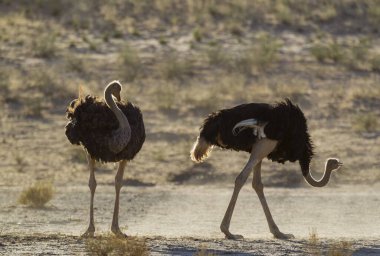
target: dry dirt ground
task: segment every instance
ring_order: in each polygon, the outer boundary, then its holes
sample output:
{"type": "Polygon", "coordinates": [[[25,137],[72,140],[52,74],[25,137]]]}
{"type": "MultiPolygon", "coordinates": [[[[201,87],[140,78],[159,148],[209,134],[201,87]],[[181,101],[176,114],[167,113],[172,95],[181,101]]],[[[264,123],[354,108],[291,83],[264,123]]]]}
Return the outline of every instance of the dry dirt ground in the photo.
{"type": "MultiPolygon", "coordinates": [[[[323,252],[327,251],[334,243],[344,241],[349,242],[353,255],[380,255],[380,242],[379,219],[380,205],[378,194],[380,184],[357,187],[348,186],[319,189],[305,188],[292,189],[284,188],[266,188],[266,195],[276,222],[282,231],[294,234],[296,238],[286,241],[273,239],[269,233],[264,215],[259,202],[253,190],[247,185],[242,191],[232,221],[231,230],[244,236],[245,240],[233,241],[225,240],[218,229],[232,191],[232,186],[147,186],[143,187],[127,186],[122,190],[121,197],[120,222],[123,229],[127,234],[145,238],[151,255],[191,255],[203,248],[218,255],[303,255],[308,254],[310,247],[309,237],[311,232],[316,232],[320,238],[319,248],[323,252]]],[[[86,254],[85,241],[78,236],[86,229],[88,218],[89,191],[86,186],[67,185],[56,187],[56,197],[43,209],[36,209],[15,205],[20,188],[4,186],[0,187],[0,224],[2,228],[0,238],[0,255],[81,255],[86,254]]],[[[98,234],[103,234],[109,231],[114,199],[114,188],[109,184],[100,183],[95,196],[95,220],[98,234]]]]}

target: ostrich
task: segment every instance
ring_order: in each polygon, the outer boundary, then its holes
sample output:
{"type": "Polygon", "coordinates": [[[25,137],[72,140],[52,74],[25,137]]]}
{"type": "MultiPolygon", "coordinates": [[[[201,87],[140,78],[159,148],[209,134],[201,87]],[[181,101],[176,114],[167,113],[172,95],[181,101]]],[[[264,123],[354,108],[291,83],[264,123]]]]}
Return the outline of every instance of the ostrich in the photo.
{"type": "Polygon", "coordinates": [[[88,237],[93,237],[95,230],[93,211],[93,203],[95,190],[97,185],[95,177],[95,161],[108,162],[119,162],[119,166],[115,179],[115,187],[116,193],[114,209],[111,230],[116,236],[125,236],[121,231],[118,224],[119,202],[119,196],[125,167],[128,161],[132,160],[140,150],[145,140],[145,131],[142,114],[139,108],[130,103],[121,102],[120,95],[122,85],[117,81],[113,81],[106,86],[104,93],[105,102],[94,96],[88,95],[85,98],[79,97],[71,102],[66,111],[67,117],[69,121],[66,126],[66,135],[71,144],[76,145],[82,145],[86,152],[90,172],[89,183],[89,187],[91,192],[90,209],[90,221],[87,231],[81,236],[88,237]],[[114,97],[119,101],[115,102],[114,97]]]}
{"type": "Polygon", "coordinates": [[[273,161],[281,163],[299,161],[302,173],[307,183],[314,187],[324,187],[328,182],[332,171],[340,168],[342,164],[338,159],[332,158],[326,160],[324,176],[319,180],[314,179],[309,168],[310,162],[313,156],[313,145],[308,132],[307,123],[303,113],[298,106],[293,104],[288,98],[281,102],[272,105],[263,103],[242,104],[229,109],[224,109],[210,114],[204,121],[200,129],[200,133],[191,152],[191,159],[196,162],[200,162],[207,158],[213,146],[217,146],[221,148],[249,152],[250,156],[248,162],[236,179],[232,197],[230,201],[220,227],[227,239],[237,239],[244,238],[240,235],[233,235],[229,230],[231,218],[240,191],[253,169],[253,179],[252,186],[258,196],[266,217],[270,231],[276,238],[284,239],[293,238],[293,235],[280,232],[272,217],[263,192],[263,185],[261,181],[261,162],[266,157],[273,161]]]}

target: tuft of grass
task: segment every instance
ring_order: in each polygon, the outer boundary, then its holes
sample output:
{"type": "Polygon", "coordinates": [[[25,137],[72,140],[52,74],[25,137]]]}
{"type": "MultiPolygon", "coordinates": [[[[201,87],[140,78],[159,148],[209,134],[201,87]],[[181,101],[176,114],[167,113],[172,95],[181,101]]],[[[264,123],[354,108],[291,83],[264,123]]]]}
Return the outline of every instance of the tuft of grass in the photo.
{"type": "Polygon", "coordinates": [[[135,80],[136,78],[142,70],[142,65],[138,52],[134,49],[128,45],[126,45],[119,54],[120,69],[121,75],[125,80],[130,82],[131,81],[135,80]]]}
{"type": "Polygon", "coordinates": [[[320,242],[317,233],[316,229],[312,229],[309,235],[309,238],[307,248],[308,255],[315,256],[320,256],[322,255],[320,242]]]}
{"type": "Polygon", "coordinates": [[[340,242],[333,243],[329,248],[327,254],[329,256],[349,256],[353,255],[352,243],[345,241],[338,241],[340,242]]]}
{"type": "Polygon", "coordinates": [[[56,42],[56,35],[52,33],[43,33],[35,38],[32,42],[32,47],[33,47],[32,51],[34,52],[34,56],[42,58],[51,58],[55,56],[56,54],[57,49],[56,42]]]}
{"type": "Polygon", "coordinates": [[[75,56],[77,55],[71,54],[67,54],[69,55],[65,56],[65,66],[67,70],[76,72],[80,74],[86,72],[86,67],[85,63],[82,58],[75,56]]]}
{"type": "Polygon", "coordinates": [[[202,29],[198,27],[194,29],[193,32],[193,37],[196,42],[201,42],[204,35],[203,31],[201,30],[202,29]]]}
{"type": "Polygon", "coordinates": [[[25,162],[23,157],[17,152],[12,153],[14,154],[13,156],[16,164],[16,168],[17,172],[24,172],[24,170],[26,166],[26,162],[25,162]]]}
{"type": "Polygon", "coordinates": [[[226,66],[229,60],[222,48],[223,47],[217,46],[216,47],[212,47],[206,50],[206,54],[208,59],[209,64],[213,66],[226,66]]]}
{"type": "Polygon", "coordinates": [[[71,149],[71,153],[70,151],[71,157],[71,159],[73,162],[85,164],[87,161],[86,155],[82,148],[76,147],[70,147],[71,149]]]}
{"type": "Polygon", "coordinates": [[[293,12],[292,11],[285,1],[277,1],[275,2],[274,11],[275,15],[278,22],[287,25],[292,25],[295,21],[293,12]]]}
{"type": "Polygon", "coordinates": [[[372,69],[372,71],[380,73],[380,55],[378,54],[374,56],[370,59],[371,71],[372,69]]]}
{"type": "Polygon", "coordinates": [[[337,241],[330,245],[328,245],[327,254],[323,253],[322,243],[321,243],[317,234],[316,229],[312,229],[312,230],[309,235],[309,238],[307,247],[307,251],[308,255],[315,256],[320,256],[324,255],[333,256],[351,256],[353,253],[352,245],[350,242],[344,241],[337,241]]]}
{"type": "Polygon", "coordinates": [[[44,101],[43,97],[37,96],[30,96],[32,97],[28,97],[23,100],[23,108],[22,113],[23,115],[28,117],[39,118],[43,117],[43,111],[46,107],[44,105],[44,101]]]}
{"type": "Polygon", "coordinates": [[[145,256],[149,255],[148,247],[145,242],[145,240],[132,237],[124,238],[119,238],[113,235],[106,235],[108,236],[86,239],[85,244],[86,251],[90,255],[96,255],[100,256],[109,255],[126,255],[141,256],[145,256]]]}
{"type": "Polygon", "coordinates": [[[191,61],[186,59],[182,59],[177,55],[172,55],[167,58],[165,62],[161,65],[160,70],[162,75],[164,79],[169,80],[181,80],[186,76],[190,76],[193,72],[193,65],[191,61]]]}
{"type": "Polygon", "coordinates": [[[174,106],[176,101],[176,95],[178,91],[178,88],[174,85],[170,83],[167,83],[167,84],[160,86],[156,88],[154,93],[156,97],[157,101],[156,106],[161,110],[168,110],[173,109],[174,106]]]}
{"type": "Polygon", "coordinates": [[[204,248],[201,248],[201,249],[197,251],[194,255],[195,256],[216,256],[216,254],[206,251],[208,250],[204,248]]]}
{"type": "Polygon", "coordinates": [[[7,71],[3,69],[1,69],[0,72],[0,97],[6,97],[6,95],[10,92],[10,88],[9,81],[10,80],[9,75],[7,71]]]}
{"type": "Polygon", "coordinates": [[[358,132],[374,132],[378,131],[378,119],[376,115],[371,113],[364,114],[364,113],[356,116],[352,121],[353,129],[358,132]]]}
{"type": "Polygon", "coordinates": [[[234,68],[240,73],[248,75],[252,74],[252,71],[255,70],[258,72],[266,71],[271,65],[277,61],[278,57],[278,49],[280,48],[280,44],[271,36],[265,34],[260,36],[257,43],[247,50],[238,55],[233,64],[234,68]]]}
{"type": "Polygon", "coordinates": [[[343,49],[341,45],[340,45],[335,41],[332,42],[327,44],[317,43],[312,46],[310,50],[310,53],[320,62],[325,62],[329,60],[334,62],[335,63],[343,62],[345,54],[343,49]]]}
{"type": "Polygon", "coordinates": [[[53,194],[54,194],[52,183],[47,181],[41,181],[37,182],[32,186],[22,191],[17,201],[21,204],[28,205],[33,207],[40,208],[42,207],[53,198],[53,194]]]}

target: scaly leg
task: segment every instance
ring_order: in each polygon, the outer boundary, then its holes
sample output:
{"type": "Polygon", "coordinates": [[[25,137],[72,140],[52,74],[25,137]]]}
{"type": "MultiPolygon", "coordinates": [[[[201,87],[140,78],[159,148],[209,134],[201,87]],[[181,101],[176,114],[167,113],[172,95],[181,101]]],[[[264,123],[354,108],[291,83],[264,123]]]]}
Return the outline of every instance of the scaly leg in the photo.
{"type": "Polygon", "coordinates": [[[126,237],[126,235],[122,233],[119,227],[118,219],[119,209],[119,196],[122,185],[123,176],[125,167],[127,162],[126,160],[122,160],[121,162],[120,160],[119,167],[117,173],[115,177],[115,189],[116,193],[114,209],[113,218],[112,223],[111,230],[115,235],[120,236],[126,237]]]}
{"type": "Polygon", "coordinates": [[[274,236],[275,238],[284,239],[294,238],[295,237],[291,234],[285,234],[281,232],[275,223],[270,212],[266,199],[264,195],[263,188],[264,188],[261,179],[261,161],[254,167],[254,171],[252,185],[253,188],[256,192],[263,208],[268,224],[270,231],[274,236]]]}
{"type": "Polygon", "coordinates": [[[235,181],[235,185],[232,197],[229,204],[223,219],[220,227],[222,232],[225,234],[226,238],[231,239],[239,239],[244,238],[240,235],[235,235],[229,232],[229,228],[233,212],[235,207],[239,192],[243,186],[252,170],[253,166],[254,167],[276,147],[277,141],[267,139],[263,139],[258,141],[253,145],[250,157],[248,162],[244,168],[241,172],[237,177],[235,181]]]}
{"type": "Polygon", "coordinates": [[[94,221],[93,206],[94,196],[97,184],[96,181],[94,172],[95,168],[95,160],[91,158],[91,157],[88,153],[87,156],[88,164],[90,172],[89,183],[89,187],[91,192],[90,207],[90,221],[89,226],[87,230],[83,235],[82,233],[82,237],[93,237],[94,235],[95,230],[94,221]]]}

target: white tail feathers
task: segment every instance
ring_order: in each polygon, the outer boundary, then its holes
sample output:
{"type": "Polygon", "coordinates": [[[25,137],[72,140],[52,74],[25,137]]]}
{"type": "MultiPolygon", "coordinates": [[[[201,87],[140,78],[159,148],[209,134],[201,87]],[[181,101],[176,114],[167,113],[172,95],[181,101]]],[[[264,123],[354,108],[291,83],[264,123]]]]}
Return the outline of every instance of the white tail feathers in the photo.
{"type": "Polygon", "coordinates": [[[190,153],[191,160],[195,162],[201,162],[208,157],[212,149],[212,145],[207,142],[204,138],[198,136],[196,141],[190,153]]]}

